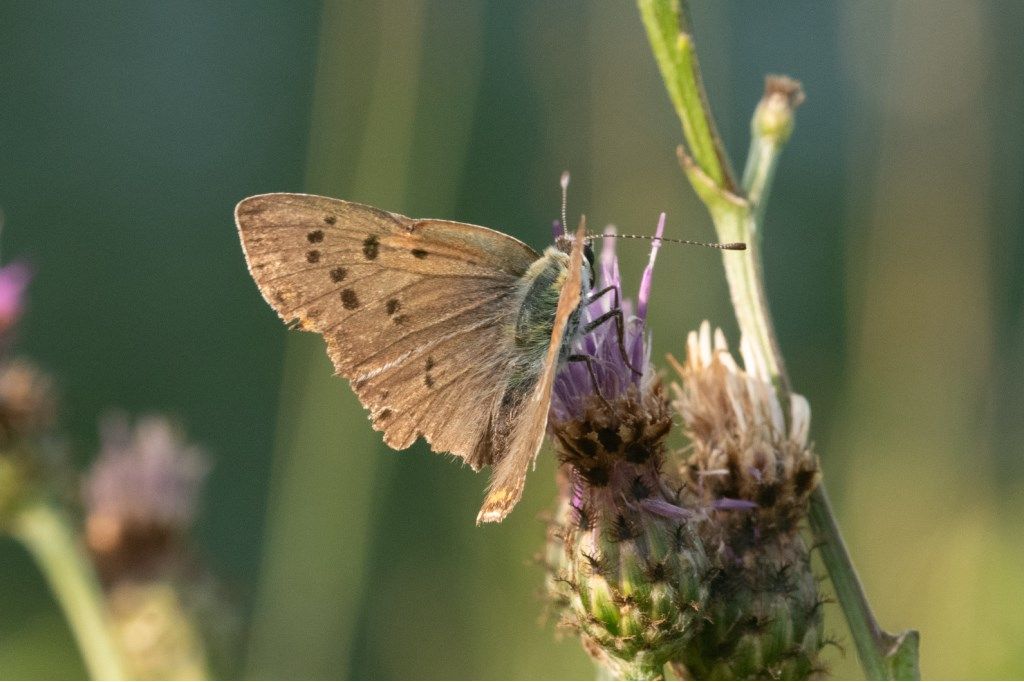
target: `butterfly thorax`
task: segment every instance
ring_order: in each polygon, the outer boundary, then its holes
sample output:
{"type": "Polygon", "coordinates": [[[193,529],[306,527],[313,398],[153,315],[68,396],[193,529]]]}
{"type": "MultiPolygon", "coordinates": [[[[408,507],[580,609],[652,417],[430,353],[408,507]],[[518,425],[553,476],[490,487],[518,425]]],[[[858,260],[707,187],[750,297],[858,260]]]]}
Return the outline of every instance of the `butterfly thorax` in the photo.
{"type": "MultiPolygon", "coordinates": [[[[568,275],[569,256],[556,248],[550,246],[539,259],[535,261],[524,275],[520,283],[521,294],[519,311],[516,318],[514,339],[518,354],[516,370],[513,374],[513,382],[526,381],[536,377],[550,343],[560,294],[568,275]]],[[[579,308],[570,317],[559,358],[565,360],[579,324],[579,308]]]]}

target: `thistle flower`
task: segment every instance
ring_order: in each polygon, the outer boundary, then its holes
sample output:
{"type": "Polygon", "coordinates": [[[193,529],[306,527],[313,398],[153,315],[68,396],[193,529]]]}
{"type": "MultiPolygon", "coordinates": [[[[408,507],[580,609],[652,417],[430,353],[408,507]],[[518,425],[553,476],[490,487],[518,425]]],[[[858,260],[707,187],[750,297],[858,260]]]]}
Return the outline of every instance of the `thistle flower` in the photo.
{"type": "Polygon", "coordinates": [[[163,417],[141,418],[133,428],[122,414],[108,417],[101,429],[101,452],[81,488],[86,512],[86,541],[105,587],[116,639],[133,676],[144,679],[206,679],[209,654],[222,654],[231,647],[237,624],[213,576],[205,570],[187,535],[195,519],[202,485],[209,468],[206,457],[163,417]]]}
{"type": "Polygon", "coordinates": [[[711,581],[706,623],[688,645],[682,661],[689,675],[699,679],[803,679],[823,671],[817,655],[824,644],[821,604],[806,545],[799,533],[810,495],[819,480],[818,462],[808,445],[810,410],[805,398],[792,393],[789,402],[789,429],[766,368],[759,366],[744,344],[741,348],[746,369],[739,368],[729,351],[723,334],[705,322],[699,332],[689,334],[685,365],[674,364],[683,384],[674,386],[676,410],[680,413],[693,451],[681,471],[688,492],[709,514],[698,530],[705,545],[713,549],[714,576],[711,581]]]}
{"type": "Polygon", "coordinates": [[[148,571],[169,552],[174,553],[194,521],[202,483],[208,470],[207,461],[199,449],[184,442],[179,432],[165,419],[158,417],[144,418],[132,429],[124,415],[113,415],[101,427],[101,451],[83,484],[83,498],[86,509],[86,534],[88,547],[97,556],[103,576],[119,575],[128,570],[148,571]]]}
{"type": "MultiPolygon", "coordinates": [[[[607,323],[576,339],[576,352],[590,357],[590,369],[583,363],[571,363],[560,372],[555,384],[550,423],[555,450],[562,464],[562,492],[556,517],[550,528],[547,558],[550,569],[547,583],[550,596],[561,611],[564,624],[578,633],[587,652],[608,672],[620,678],[661,678],[665,664],[681,655],[702,617],[706,593],[707,558],[693,527],[692,515],[680,506],[677,483],[667,477],[665,439],[673,425],[669,403],[649,361],[649,345],[643,332],[654,264],[659,242],[655,240],[634,310],[630,301],[621,301],[625,322],[621,339],[614,323],[607,323]]],[[[618,293],[620,280],[613,238],[604,239],[597,290],[612,286],[618,293]]],[[[581,322],[584,326],[611,311],[615,300],[608,294],[583,309],[581,322]]],[[[663,214],[656,235],[661,236],[664,226],[663,214]]]]}

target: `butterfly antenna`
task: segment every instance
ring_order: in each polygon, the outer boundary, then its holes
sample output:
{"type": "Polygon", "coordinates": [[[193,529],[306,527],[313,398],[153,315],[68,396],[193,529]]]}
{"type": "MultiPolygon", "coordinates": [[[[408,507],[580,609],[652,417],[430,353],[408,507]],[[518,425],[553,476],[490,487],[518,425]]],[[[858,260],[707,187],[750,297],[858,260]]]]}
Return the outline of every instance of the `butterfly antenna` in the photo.
{"type": "Polygon", "coordinates": [[[722,250],[728,250],[739,251],[746,250],[747,246],[745,242],[733,242],[727,243],[709,242],[661,237],[654,237],[646,235],[618,234],[596,234],[592,235],[587,235],[587,239],[608,238],[642,239],[649,241],[656,241],[671,243],[700,246],[722,250]]]}
{"type": "Polygon", "coordinates": [[[561,217],[563,230],[567,230],[567,190],[570,180],[570,175],[567,170],[562,173],[560,180],[560,184],[562,193],[561,198],[561,217]]]}

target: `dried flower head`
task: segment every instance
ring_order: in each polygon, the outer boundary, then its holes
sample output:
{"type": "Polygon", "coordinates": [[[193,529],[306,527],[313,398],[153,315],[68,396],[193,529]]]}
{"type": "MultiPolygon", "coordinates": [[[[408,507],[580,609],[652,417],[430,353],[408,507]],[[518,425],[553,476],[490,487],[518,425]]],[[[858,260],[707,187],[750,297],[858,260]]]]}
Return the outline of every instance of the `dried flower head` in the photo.
{"type": "Polygon", "coordinates": [[[25,501],[29,500],[49,489],[60,488],[63,481],[63,452],[44,439],[50,434],[56,416],[56,403],[52,379],[29,362],[18,359],[0,363],[0,526],[10,520],[25,501]]]}
{"type": "Polygon", "coordinates": [[[723,333],[717,329],[713,336],[706,320],[698,332],[691,332],[687,341],[687,357],[685,365],[672,361],[683,382],[673,386],[676,397],[674,405],[681,415],[693,451],[688,463],[686,477],[693,491],[710,506],[721,500],[743,500],[757,505],[754,513],[762,530],[791,531],[805,516],[808,499],[820,476],[816,457],[808,446],[810,408],[804,396],[791,393],[789,401],[790,416],[788,429],[782,407],[766,369],[755,364],[754,354],[741,351],[747,369],[741,369],[730,353],[723,333]]]}
{"type": "Polygon", "coordinates": [[[810,565],[809,552],[798,530],[819,475],[817,460],[807,443],[811,411],[804,397],[792,394],[789,400],[789,427],[766,368],[757,365],[752,353],[743,352],[746,370],[736,364],[719,329],[712,335],[708,322],[688,338],[686,364],[675,363],[683,384],[674,386],[677,408],[691,443],[691,453],[681,470],[690,497],[708,513],[698,530],[706,547],[715,548],[706,623],[690,642],[681,661],[690,676],[700,679],[802,679],[822,672],[818,654],[824,643],[820,595],[810,565]]]}
{"type": "Polygon", "coordinates": [[[101,432],[101,452],[83,484],[83,497],[87,515],[86,524],[87,541],[104,574],[119,573],[127,568],[149,570],[153,561],[159,563],[167,551],[173,551],[194,521],[201,487],[209,467],[205,457],[198,448],[187,443],[169,421],[161,417],[142,418],[133,429],[122,414],[106,419],[101,432]]]}
{"type": "Polygon", "coordinates": [[[34,439],[46,434],[53,428],[56,419],[57,405],[52,378],[30,362],[22,359],[15,359],[0,364],[0,446],[7,448],[17,441],[23,439],[34,439]]]}

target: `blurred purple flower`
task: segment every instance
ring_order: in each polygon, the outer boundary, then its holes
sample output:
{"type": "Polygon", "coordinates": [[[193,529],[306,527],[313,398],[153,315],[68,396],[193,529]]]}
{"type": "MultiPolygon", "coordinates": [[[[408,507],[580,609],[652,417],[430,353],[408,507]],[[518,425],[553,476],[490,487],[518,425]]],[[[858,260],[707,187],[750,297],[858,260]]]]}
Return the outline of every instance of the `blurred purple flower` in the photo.
{"type": "Polygon", "coordinates": [[[7,332],[18,320],[24,308],[24,295],[32,276],[31,268],[25,263],[16,261],[0,268],[0,334],[7,332]]]}
{"type": "Polygon", "coordinates": [[[101,428],[101,451],[82,486],[87,515],[87,532],[90,548],[100,552],[116,549],[127,537],[152,536],[157,537],[184,535],[194,520],[202,485],[209,468],[206,458],[198,448],[188,443],[165,417],[144,417],[132,428],[125,416],[117,415],[106,419],[101,428]]]}

